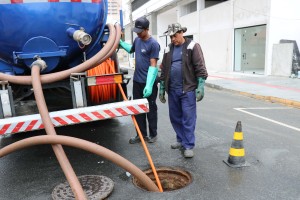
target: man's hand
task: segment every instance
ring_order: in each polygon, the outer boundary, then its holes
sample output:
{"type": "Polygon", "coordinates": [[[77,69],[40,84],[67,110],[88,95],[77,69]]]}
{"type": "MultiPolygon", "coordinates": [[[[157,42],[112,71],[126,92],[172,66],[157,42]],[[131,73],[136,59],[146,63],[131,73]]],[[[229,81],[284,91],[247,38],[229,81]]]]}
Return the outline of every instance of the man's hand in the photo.
{"type": "Polygon", "coordinates": [[[146,85],[143,91],[143,97],[145,98],[149,97],[152,93],[152,89],[153,85],[152,88],[149,84],[148,86],[146,85]]]}
{"type": "Polygon", "coordinates": [[[146,85],[143,91],[143,96],[144,98],[149,97],[152,93],[152,91],[153,85],[156,79],[158,72],[158,71],[157,67],[149,66],[148,72],[147,75],[146,85]]]}
{"type": "Polygon", "coordinates": [[[125,42],[120,39],[119,44],[119,46],[123,48],[127,53],[130,53],[130,51],[132,47],[132,45],[125,42]]]}
{"type": "Polygon", "coordinates": [[[166,102],[165,95],[165,82],[164,81],[160,81],[159,97],[159,98],[162,103],[165,103],[166,102]]]}
{"type": "Polygon", "coordinates": [[[196,98],[197,102],[202,100],[204,96],[204,91],[205,79],[204,79],[200,77],[196,80],[198,80],[198,85],[196,91],[196,98]]]}

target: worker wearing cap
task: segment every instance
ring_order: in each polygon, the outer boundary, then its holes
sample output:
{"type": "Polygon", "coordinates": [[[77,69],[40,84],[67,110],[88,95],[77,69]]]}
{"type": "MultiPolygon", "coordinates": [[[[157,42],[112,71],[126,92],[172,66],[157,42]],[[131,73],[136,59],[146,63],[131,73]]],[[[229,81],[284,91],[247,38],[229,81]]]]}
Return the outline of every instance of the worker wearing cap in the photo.
{"type": "MultiPolygon", "coordinates": [[[[155,142],[157,139],[157,109],[156,100],[158,91],[157,82],[157,73],[158,75],[157,60],[159,59],[159,55],[160,47],[158,43],[149,33],[149,22],[146,17],[141,17],[135,20],[135,25],[133,31],[139,36],[134,39],[133,46],[120,40],[120,46],[124,49],[129,53],[135,52],[135,69],[133,79],[133,98],[136,99],[147,98],[149,105],[149,112],[146,114],[142,114],[136,115],[136,119],[142,134],[145,140],[151,143],[155,142]],[[149,137],[147,137],[147,126],[146,117],[148,121],[149,131],[149,137]]],[[[129,144],[133,144],[141,141],[138,135],[129,140],[129,144]]]]}
{"type": "Polygon", "coordinates": [[[176,133],[176,142],[170,146],[173,149],[178,149],[183,147],[184,151],[184,157],[189,158],[193,157],[194,155],[193,149],[195,145],[195,130],[197,114],[196,111],[196,101],[201,101],[204,96],[204,87],[205,81],[208,76],[202,51],[200,45],[192,40],[183,36],[187,29],[186,27],[182,27],[179,23],[175,23],[168,26],[168,30],[163,34],[170,37],[171,43],[165,48],[161,67],[160,86],[159,97],[161,102],[165,104],[165,90],[168,94],[169,115],[172,126],[176,133]]]}

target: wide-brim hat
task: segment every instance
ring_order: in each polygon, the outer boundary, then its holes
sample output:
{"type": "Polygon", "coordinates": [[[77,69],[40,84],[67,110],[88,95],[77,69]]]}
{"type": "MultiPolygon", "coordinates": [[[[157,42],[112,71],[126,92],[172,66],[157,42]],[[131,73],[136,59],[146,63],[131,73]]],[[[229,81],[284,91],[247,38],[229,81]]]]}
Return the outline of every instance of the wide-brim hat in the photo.
{"type": "Polygon", "coordinates": [[[176,34],[177,32],[182,31],[183,31],[184,34],[187,30],[187,28],[186,27],[182,27],[181,24],[177,23],[173,23],[173,24],[168,25],[168,27],[167,31],[164,32],[164,35],[168,36],[172,36],[176,34]]]}
{"type": "Polygon", "coordinates": [[[148,29],[149,28],[149,24],[150,24],[146,17],[141,17],[137,19],[136,19],[134,28],[131,30],[137,33],[141,33],[144,29],[148,29]]]}

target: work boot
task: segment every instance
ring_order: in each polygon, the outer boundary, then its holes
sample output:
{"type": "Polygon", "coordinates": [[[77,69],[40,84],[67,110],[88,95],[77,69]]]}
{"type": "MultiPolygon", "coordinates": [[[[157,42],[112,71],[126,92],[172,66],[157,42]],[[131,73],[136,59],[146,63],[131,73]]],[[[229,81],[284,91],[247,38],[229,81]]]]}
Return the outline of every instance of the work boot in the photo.
{"type": "Polygon", "coordinates": [[[153,137],[149,137],[148,143],[155,143],[157,140],[157,136],[153,137]]]}
{"type": "MultiPolygon", "coordinates": [[[[129,143],[132,144],[138,143],[142,141],[140,140],[139,136],[135,136],[135,137],[130,138],[129,143]]],[[[144,140],[147,141],[150,139],[148,137],[144,137],[144,140]]]]}
{"type": "Polygon", "coordinates": [[[182,144],[179,142],[177,142],[171,145],[172,150],[173,149],[178,149],[182,147],[182,144]]]}
{"type": "Polygon", "coordinates": [[[194,155],[194,153],[192,149],[188,149],[184,150],[184,157],[187,158],[192,158],[194,155]]]}

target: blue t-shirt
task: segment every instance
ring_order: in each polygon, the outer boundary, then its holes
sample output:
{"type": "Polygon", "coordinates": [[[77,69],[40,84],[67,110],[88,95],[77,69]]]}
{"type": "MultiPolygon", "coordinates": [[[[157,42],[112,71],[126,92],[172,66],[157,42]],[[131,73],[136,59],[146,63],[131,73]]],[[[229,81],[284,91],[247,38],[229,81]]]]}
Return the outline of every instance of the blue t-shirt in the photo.
{"type": "Polygon", "coordinates": [[[173,51],[171,67],[170,76],[170,83],[169,85],[170,89],[181,89],[182,91],[183,86],[182,69],[182,45],[178,46],[174,46],[174,50],[173,51]]]}
{"type": "Polygon", "coordinates": [[[159,59],[159,54],[160,48],[159,44],[154,38],[150,37],[148,40],[144,41],[141,39],[137,37],[134,41],[132,51],[135,52],[135,70],[133,80],[140,83],[146,83],[147,77],[148,69],[150,65],[150,59],[159,59]]]}

